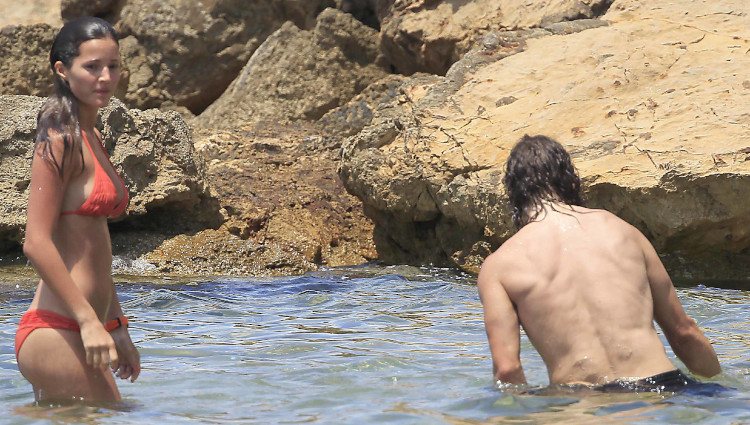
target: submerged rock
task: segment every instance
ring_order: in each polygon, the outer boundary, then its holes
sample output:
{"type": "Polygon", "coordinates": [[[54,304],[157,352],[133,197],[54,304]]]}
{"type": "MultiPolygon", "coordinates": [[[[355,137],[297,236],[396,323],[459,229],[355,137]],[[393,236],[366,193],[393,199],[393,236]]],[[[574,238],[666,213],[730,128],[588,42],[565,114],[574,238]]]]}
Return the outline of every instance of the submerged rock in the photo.
{"type": "Polygon", "coordinates": [[[362,199],[370,216],[375,219],[378,250],[385,261],[454,265],[476,272],[483,258],[513,233],[502,187],[503,164],[513,144],[524,134],[546,134],[559,140],[569,149],[586,186],[586,197],[591,206],[607,208],[641,229],[657,247],[678,279],[746,279],[750,248],[750,204],[743,201],[750,193],[750,101],[750,83],[744,70],[750,68],[750,5],[738,0],[715,2],[685,0],[657,6],[635,0],[616,1],[605,17],[611,25],[571,34],[526,38],[515,54],[500,54],[489,60],[477,60],[496,50],[476,51],[454,66],[440,82],[404,84],[399,99],[377,110],[371,125],[345,143],[340,175],[348,189],[362,199]]]}

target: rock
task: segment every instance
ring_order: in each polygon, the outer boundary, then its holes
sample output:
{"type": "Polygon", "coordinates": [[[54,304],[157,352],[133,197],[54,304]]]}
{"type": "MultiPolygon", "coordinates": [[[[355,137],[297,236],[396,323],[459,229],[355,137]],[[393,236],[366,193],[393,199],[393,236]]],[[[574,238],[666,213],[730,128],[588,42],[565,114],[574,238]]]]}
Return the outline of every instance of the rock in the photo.
{"type": "Polygon", "coordinates": [[[51,71],[49,63],[49,51],[58,29],[45,24],[39,24],[8,26],[0,29],[0,94],[11,94],[45,96],[51,93],[52,87],[51,71]],[[18,42],[23,39],[23,43],[18,42]]]}
{"type": "MultiPolygon", "coordinates": [[[[111,106],[101,111],[100,122],[106,148],[110,151],[112,160],[130,189],[131,199],[125,219],[115,229],[147,228],[166,233],[220,225],[222,220],[216,199],[211,195],[206,185],[204,165],[201,158],[195,154],[189,129],[177,112],[128,110],[120,101],[113,100],[111,106]]],[[[37,113],[45,99],[36,97],[2,95],[0,102],[0,251],[19,246],[25,224],[30,167],[37,113]]]]}
{"type": "MultiPolygon", "coordinates": [[[[199,132],[196,138],[196,149],[206,157],[208,166],[208,177],[228,217],[227,222],[219,229],[228,232],[227,237],[251,241],[256,246],[263,246],[271,252],[289,252],[289,263],[284,268],[309,269],[313,267],[359,264],[376,258],[372,237],[372,224],[364,215],[359,200],[346,192],[336,173],[338,162],[338,151],[317,148],[321,138],[308,125],[279,126],[266,126],[250,131],[223,131],[199,132]]],[[[248,270],[270,270],[267,257],[249,256],[239,263],[248,270]]]]}
{"type": "Polygon", "coordinates": [[[128,216],[136,225],[151,227],[166,233],[198,228],[219,226],[223,220],[219,212],[218,202],[210,192],[207,183],[205,165],[202,157],[195,152],[190,129],[177,111],[169,111],[128,109],[123,103],[115,99],[100,114],[104,143],[110,152],[112,161],[123,175],[131,193],[128,216]]]}
{"type": "Polygon", "coordinates": [[[398,0],[393,2],[381,24],[381,40],[383,53],[397,71],[408,75],[419,71],[442,75],[486,33],[494,31],[527,29],[547,26],[558,22],[598,17],[606,10],[612,0],[550,0],[531,2],[523,0],[463,0],[459,1],[437,0],[398,0]]]}
{"type": "Polygon", "coordinates": [[[200,275],[265,276],[298,275],[316,269],[317,265],[310,262],[298,252],[274,243],[260,244],[252,240],[243,239],[221,230],[206,229],[193,235],[178,235],[164,241],[158,246],[141,257],[140,261],[152,266],[142,274],[153,274],[200,275]]]}
{"type": "Polygon", "coordinates": [[[195,147],[207,160],[207,175],[228,219],[219,229],[166,237],[152,232],[132,232],[113,234],[113,245],[123,259],[121,268],[127,272],[189,275],[246,275],[261,276],[299,274],[325,266],[339,266],[365,263],[377,257],[372,239],[372,223],[364,216],[360,201],[346,192],[336,174],[338,152],[327,149],[319,149],[317,143],[321,138],[309,126],[264,127],[253,131],[197,131],[195,147]]]}
{"type": "Polygon", "coordinates": [[[347,103],[326,113],[317,123],[327,133],[339,140],[343,137],[350,136],[358,133],[372,121],[373,111],[382,104],[391,102],[398,94],[398,88],[403,84],[406,77],[399,75],[390,75],[373,83],[347,103]]]}
{"type": "Polygon", "coordinates": [[[112,20],[113,16],[126,0],[62,0],[60,6],[60,14],[65,21],[78,17],[87,16],[94,16],[112,20]]]}
{"type": "Polygon", "coordinates": [[[44,99],[30,96],[14,96],[0,95],[0,253],[6,252],[12,248],[20,246],[26,221],[26,206],[28,195],[28,186],[30,182],[30,167],[32,156],[33,141],[35,136],[37,112],[44,99]]]}
{"type": "Polygon", "coordinates": [[[382,6],[383,0],[336,0],[336,8],[350,14],[364,24],[376,30],[380,31],[380,20],[379,11],[382,6]]]}
{"type": "Polygon", "coordinates": [[[7,26],[18,25],[47,24],[57,29],[62,26],[62,20],[60,16],[60,0],[26,0],[22,1],[14,0],[0,0],[0,29],[7,26]]]}
{"type": "MultiPolygon", "coordinates": [[[[53,88],[52,77],[52,71],[49,64],[49,55],[52,44],[59,28],[54,28],[46,24],[31,24],[27,25],[8,26],[0,30],[0,94],[17,95],[28,95],[45,97],[52,93],[53,88]],[[24,40],[23,44],[17,41],[24,40]]],[[[123,98],[128,86],[129,74],[126,68],[115,92],[116,97],[123,98]]]]}
{"type": "Polygon", "coordinates": [[[652,241],[677,279],[745,279],[750,269],[749,252],[750,205],[743,200],[750,194],[750,133],[750,82],[745,71],[750,65],[750,6],[741,0],[707,1],[677,1],[656,6],[641,0],[617,0],[605,17],[611,25],[574,33],[525,39],[516,53],[502,52],[494,60],[478,61],[483,53],[474,52],[458,63],[437,83],[403,85],[401,98],[377,110],[371,125],[345,142],[340,174],[348,190],[362,199],[369,216],[375,220],[378,251],[384,261],[454,265],[476,272],[483,258],[513,233],[501,182],[504,162],[512,145],[524,134],[546,134],[561,141],[571,153],[584,182],[590,206],[607,208],[641,229],[652,241]]]}
{"type": "Polygon", "coordinates": [[[385,76],[386,72],[376,64],[378,56],[377,33],[354,19],[349,15],[333,9],[328,9],[320,14],[315,30],[303,32],[289,22],[267,39],[248,62],[240,74],[222,96],[196,119],[196,125],[206,128],[230,128],[243,123],[275,122],[286,123],[298,120],[314,121],[320,118],[327,112],[347,102],[371,83],[385,76]]]}
{"type": "Polygon", "coordinates": [[[185,107],[197,115],[222,94],[261,43],[285,22],[290,20],[302,28],[312,25],[317,14],[324,6],[332,3],[326,0],[275,0],[252,2],[238,2],[230,0],[195,1],[191,0],[127,0],[118,16],[116,27],[123,38],[131,38],[122,46],[125,65],[131,69],[131,78],[125,101],[129,106],[143,109],[157,107],[167,103],[185,107]]]}

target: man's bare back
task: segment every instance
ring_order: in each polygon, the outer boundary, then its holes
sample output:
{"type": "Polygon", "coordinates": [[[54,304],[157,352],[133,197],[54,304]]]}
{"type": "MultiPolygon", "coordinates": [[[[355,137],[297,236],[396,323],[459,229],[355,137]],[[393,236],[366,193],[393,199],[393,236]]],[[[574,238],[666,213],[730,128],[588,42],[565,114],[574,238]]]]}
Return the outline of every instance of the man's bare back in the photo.
{"type": "Polygon", "coordinates": [[[564,206],[555,207],[559,212],[549,209],[542,220],[526,225],[487,260],[483,273],[489,280],[481,281],[482,285],[502,285],[516,308],[519,319],[531,341],[547,364],[551,383],[582,383],[599,384],[623,377],[646,377],[674,369],[652,324],[652,297],[645,269],[645,259],[636,230],[607,211],[564,206]]]}
{"type": "MultiPolygon", "coordinates": [[[[590,209],[555,200],[537,199],[515,208],[524,214],[513,217],[521,222],[520,230],[484,261],[478,282],[496,379],[510,383],[526,383],[520,360],[520,324],[548,367],[550,384],[583,384],[598,385],[623,380],[632,381],[675,370],[652,323],[656,320],[677,355],[691,371],[704,376],[713,376],[721,371],[712,347],[693,320],[687,316],[678,299],[671,280],[649,241],[635,228],[607,211],[590,209]]],[[[558,150],[550,158],[571,169],[570,175],[576,179],[569,158],[560,145],[548,139],[539,141],[529,138],[521,148],[531,151],[530,167],[544,168],[539,163],[546,153],[533,152],[538,142],[546,150],[558,150]]],[[[513,190],[524,196],[520,202],[530,198],[523,184],[528,184],[530,173],[510,158],[508,172],[520,175],[517,181],[506,182],[513,203],[513,190]]],[[[541,193],[555,197],[555,187],[541,193]]],[[[546,177],[538,185],[546,184],[551,178],[546,177]]]]}

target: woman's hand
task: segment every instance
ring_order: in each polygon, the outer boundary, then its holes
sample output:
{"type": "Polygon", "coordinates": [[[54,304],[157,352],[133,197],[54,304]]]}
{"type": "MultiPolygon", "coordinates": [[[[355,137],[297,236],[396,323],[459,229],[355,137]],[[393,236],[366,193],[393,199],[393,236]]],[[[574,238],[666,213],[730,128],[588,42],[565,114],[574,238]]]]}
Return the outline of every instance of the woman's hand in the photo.
{"type": "Polygon", "coordinates": [[[119,362],[112,365],[112,370],[119,379],[130,379],[131,383],[137,379],[141,371],[140,356],[131,339],[128,332],[127,327],[121,326],[110,333],[114,340],[119,358],[119,362]]]}
{"type": "Polygon", "coordinates": [[[118,364],[118,353],[113,339],[99,320],[89,320],[80,325],[81,336],[86,356],[86,362],[90,367],[99,368],[118,364]]]}

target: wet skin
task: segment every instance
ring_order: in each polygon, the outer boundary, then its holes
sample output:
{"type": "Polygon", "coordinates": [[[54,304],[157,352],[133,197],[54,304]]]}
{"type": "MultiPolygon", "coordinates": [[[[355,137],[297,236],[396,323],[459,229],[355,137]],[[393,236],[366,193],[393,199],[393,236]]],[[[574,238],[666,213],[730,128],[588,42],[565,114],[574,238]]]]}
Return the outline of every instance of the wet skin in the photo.
{"type": "Polygon", "coordinates": [[[702,376],[712,376],[721,372],[715,352],[694,321],[687,316],[678,299],[672,283],[653,247],[639,231],[607,211],[547,203],[537,220],[526,225],[485,260],[477,283],[485,312],[485,325],[492,354],[495,379],[510,383],[526,383],[520,360],[520,324],[547,365],[550,384],[603,384],[618,379],[640,379],[675,369],[655,331],[654,320],[659,324],[674,351],[690,370],[702,376]]]}
{"type": "MultiPolygon", "coordinates": [[[[121,378],[134,381],[140,373],[139,355],[130,338],[127,328],[122,327],[109,334],[101,323],[122,314],[111,276],[112,252],[106,216],[60,215],[62,211],[77,210],[92,191],[95,171],[94,160],[100,164],[113,182],[117,178],[102,149],[89,149],[74,146],[72,154],[68,151],[62,178],[57,169],[41,156],[41,147],[37,147],[32,164],[28,214],[24,252],[34,265],[41,278],[30,308],[49,310],[77,320],[81,333],[54,329],[37,329],[28,336],[18,355],[19,369],[32,384],[38,400],[80,398],[103,401],[119,400],[120,396],[108,366],[121,378]]],[[[80,128],[87,133],[90,144],[99,143],[100,135],[94,130],[98,109],[107,105],[120,78],[120,58],[118,44],[111,38],[87,40],[79,45],[79,54],[67,68],[61,61],[54,65],[55,72],[65,80],[78,101],[80,128]]],[[[55,158],[63,158],[63,140],[60,134],[50,134],[52,152],[55,158]]],[[[124,196],[122,186],[115,184],[118,200],[124,196]]]]}

